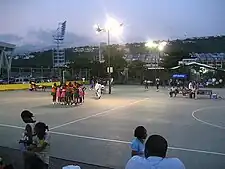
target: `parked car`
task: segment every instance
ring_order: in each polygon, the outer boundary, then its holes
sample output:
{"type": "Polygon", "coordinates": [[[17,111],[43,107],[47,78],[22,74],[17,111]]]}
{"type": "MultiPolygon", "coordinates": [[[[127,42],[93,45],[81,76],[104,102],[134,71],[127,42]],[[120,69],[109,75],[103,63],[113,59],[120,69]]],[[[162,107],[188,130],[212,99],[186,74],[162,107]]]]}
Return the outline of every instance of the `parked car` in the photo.
{"type": "Polygon", "coordinates": [[[6,78],[2,78],[4,79],[0,79],[0,84],[14,84],[15,81],[14,78],[8,78],[10,79],[6,78]]]}
{"type": "Polygon", "coordinates": [[[15,83],[18,84],[26,84],[30,82],[30,79],[26,77],[18,77],[20,78],[15,78],[15,83]]]}
{"type": "Polygon", "coordinates": [[[1,79],[0,80],[0,84],[6,84],[7,82],[5,80],[1,79]]]}

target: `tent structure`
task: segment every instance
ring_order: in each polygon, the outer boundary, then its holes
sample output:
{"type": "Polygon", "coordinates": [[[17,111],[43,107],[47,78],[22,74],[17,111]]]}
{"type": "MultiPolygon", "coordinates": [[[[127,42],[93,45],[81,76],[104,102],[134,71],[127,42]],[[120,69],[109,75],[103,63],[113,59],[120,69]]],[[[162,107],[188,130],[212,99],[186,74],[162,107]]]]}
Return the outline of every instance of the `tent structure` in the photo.
{"type": "Polygon", "coordinates": [[[12,56],[12,54],[16,46],[17,45],[9,44],[11,43],[0,42],[0,72],[2,72],[2,69],[6,69],[7,71],[8,77],[8,81],[9,81],[11,68],[12,56]]]}
{"type": "MultiPolygon", "coordinates": [[[[204,64],[196,62],[189,62],[191,63],[187,63],[183,65],[184,66],[188,66],[186,67],[191,66],[197,66],[206,68],[218,71],[222,71],[225,72],[225,69],[218,68],[214,67],[204,64]]],[[[180,65],[178,66],[176,66],[169,69],[174,70],[181,68],[182,66],[180,65]]]]}

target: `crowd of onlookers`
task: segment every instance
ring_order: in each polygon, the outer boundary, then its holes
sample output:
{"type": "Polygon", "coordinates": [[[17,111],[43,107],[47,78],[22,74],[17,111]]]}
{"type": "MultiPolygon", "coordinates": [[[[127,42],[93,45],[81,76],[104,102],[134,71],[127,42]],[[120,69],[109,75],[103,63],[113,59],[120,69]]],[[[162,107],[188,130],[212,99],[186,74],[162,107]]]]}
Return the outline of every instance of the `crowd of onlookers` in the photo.
{"type": "MultiPolygon", "coordinates": [[[[185,169],[184,164],[177,158],[170,158],[166,157],[168,146],[166,139],[159,135],[150,135],[147,139],[147,130],[142,126],[138,126],[134,131],[134,138],[131,142],[131,158],[127,163],[125,169],[185,169]]],[[[23,133],[21,138],[19,142],[23,157],[24,165],[24,169],[49,169],[49,162],[50,140],[50,135],[48,127],[45,123],[41,122],[37,122],[34,117],[33,113],[28,110],[24,110],[21,114],[21,118],[26,125],[23,133]]],[[[4,165],[3,161],[0,157],[0,169],[14,169],[12,165],[4,165]]],[[[69,165],[62,168],[64,169],[80,169],[79,166],[69,165]]]]}

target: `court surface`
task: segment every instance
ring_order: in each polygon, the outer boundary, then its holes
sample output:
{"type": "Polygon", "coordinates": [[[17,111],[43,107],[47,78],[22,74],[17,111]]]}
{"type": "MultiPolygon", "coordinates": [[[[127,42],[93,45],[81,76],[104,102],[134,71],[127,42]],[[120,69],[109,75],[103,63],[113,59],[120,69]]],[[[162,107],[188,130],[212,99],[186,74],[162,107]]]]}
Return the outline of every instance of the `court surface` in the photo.
{"type": "MultiPolygon", "coordinates": [[[[157,93],[153,87],[147,91],[140,86],[114,86],[112,95],[104,94],[100,100],[96,100],[92,91],[88,91],[85,100],[84,104],[76,107],[56,105],[51,104],[50,92],[36,92],[22,91],[0,92],[0,146],[18,148],[18,141],[21,135],[24,125],[20,118],[20,112],[24,109],[29,109],[35,114],[37,121],[44,121],[49,125],[51,133],[51,156],[117,168],[123,168],[130,157],[131,152],[129,144],[133,137],[133,129],[139,125],[146,126],[149,134],[159,134],[163,136],[168,140],[169,146],[168,157],[178,157],[183,161],[187,169],[213,169],[221,169],[225,167],[225,113],[224,115],[225,104],[225,100],[211,100],[205,97],[197,100],[193,100],[179,96],[176,98],[169,98],[167,89],[162,89],[157,93]]],[[[213,91],[219,92],[221,95],[225,95],[225,89],[213,89],[213,91]]]]}

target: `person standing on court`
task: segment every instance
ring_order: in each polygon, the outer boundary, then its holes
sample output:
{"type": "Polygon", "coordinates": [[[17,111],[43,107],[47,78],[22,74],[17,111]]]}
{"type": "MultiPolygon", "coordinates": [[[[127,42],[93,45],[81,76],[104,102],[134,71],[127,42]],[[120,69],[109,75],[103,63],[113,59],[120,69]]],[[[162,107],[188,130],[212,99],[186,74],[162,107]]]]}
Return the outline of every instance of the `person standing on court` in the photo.
{"type": "Polygon", "coordinates": [[[160,79],[158,78],[156,78],[156,86],[157,90],[156,90],[158,93],[159,89],[160,79]]]}
{"type": "Polygon", "coordinates": [[[146,142],[145,147],[145,157],[135,156],[134,156],[130,159],[126,165],[125,169],[185,169],[185,167],[183,163],[177,158],[167,158],[166,155],[168,147],[168,145],[166,139],[159,135],[151,135],[146,142]]]}
{"type": "Polygon", "coordinates": [[[55,104],[56,102],[56,96],[57,86],[55,82],[52,87],[51,93],[52,97],[52,104],[55,104]]]}
{"type": "Polygon", "coordinates": [[[95,85],[96,95],[98,98],[99,100],[101,97],[101,90],[102,86],[99,82],[98,84],[98,80],[95,85]]]}
{"type": "Polygon", "coordinates": [[[148,89],[148,80],[146,78],[143,83],[144,83],[145,89],[148,89]]]}

